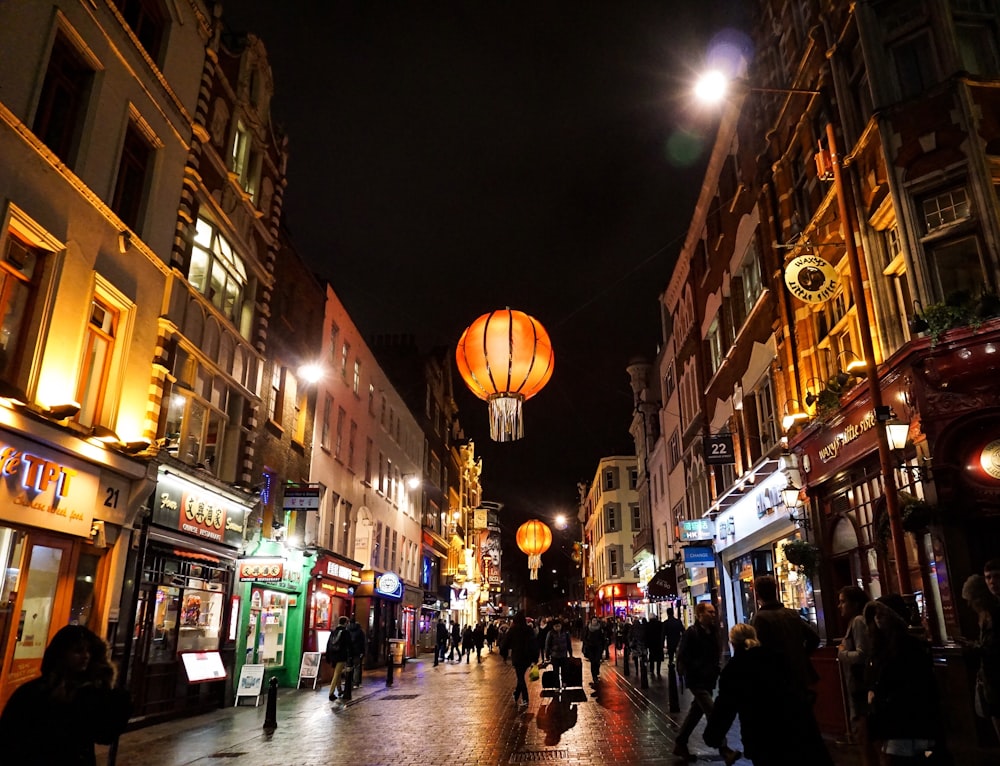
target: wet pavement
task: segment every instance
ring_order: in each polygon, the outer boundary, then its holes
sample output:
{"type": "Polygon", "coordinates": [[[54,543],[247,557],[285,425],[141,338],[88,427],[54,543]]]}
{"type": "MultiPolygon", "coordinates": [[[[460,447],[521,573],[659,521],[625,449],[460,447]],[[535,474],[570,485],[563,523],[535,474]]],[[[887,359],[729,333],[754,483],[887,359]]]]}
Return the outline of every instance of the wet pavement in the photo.
{"type": "MultiPolygon", "coordinates": [[[[645,690],[636,675],[622,676],[622,661],[604,663],[596,690],[590,686],[589,664],[585,663],[583,688],[545,697],[540,682],[529,682],[530,702],[526,708],[514,705],[514,669],[495,654],[484,654],[481,663],[445,663],[435,667],[431,655],[412,660],[394,674],[394,685],[387,687],[385,668],[368,672],[350,702],[328,702],[328,688],[281,689],[277,697],[277,728],[271,735],[263,732],[266,706],[229,708],[128,732],[121,738],[116,765],[173,766],[228,764],[235,766],[415,766],[419,765],[474,766],[544,762],[572,766],[685,763],[671,754],[676,732],[691,696],[680,692],[681,712],[670,714],[666,669],[662,678],[651,677],[645,690]]],[[[721,757],[700,741],[701,723],[688,744],[700,763],[722,763],[721,757]]],[[[853,748],[830,744],[837,766],[854,766],[858,761],[853,748]]],[[[738,723],[728,738],[733,747],[738,743],[738,723]]],[[[98,764],[107,764],[106,748],[99,748],[98,764]]]]}

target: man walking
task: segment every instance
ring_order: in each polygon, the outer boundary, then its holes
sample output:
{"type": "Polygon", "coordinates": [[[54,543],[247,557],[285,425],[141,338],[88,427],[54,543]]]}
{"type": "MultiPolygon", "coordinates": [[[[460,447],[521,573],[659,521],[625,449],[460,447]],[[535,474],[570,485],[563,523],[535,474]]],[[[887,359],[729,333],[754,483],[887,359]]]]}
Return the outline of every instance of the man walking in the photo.
{"type": "Polygon", "coordinates": [[[810,656],[820,644],[820,638],[815,629],[801,618],[797,612],[784,607],[777,598],[777,582],[773,576],[763,575],[755,579],[754,586],[758,609],[751,622],[762,646],[783,656],[790,670],[796,689],[810,704],[815,701],[815,693],[811,687],[817,682],[819,677],[811,663],[810,656]]]}
{"type": "Polygon", "coordinates": [[[550,629],[546,637],[544,654],[547,660],[551,662],[553,669],[558,672],[560,688],[566,686],[563,671],[567,658],[572,657],[572,648],[569,634],[562,630],[562,623],[558,618],[550,622],[550,629]]]}
{"type": "MultiPolygon", "coordinates": [[[[688,749],[688,741],[701,718],[710,715],[713,709],[713,692],[720,672],[721,648],[716,609],[711,602],[701,602],[696,605],[695,623],[683,634],[678,651],[679,670],[684,675],[687,687],[693,696],[690,707],[677,735],[673,754],[687,760],[697,759],[688,749]]],[[[728,747],[724,738],[719,750],[727,766],[731,766],[743,754],[728,747]]]]}
{"type": "Polygon", "coordinates": [[[330,635],[326,649],[326,660],[334,669],[329,695],[331,702],[343,696],[343,690],[340,685],[341,678],[346,665],[353,657],[353,648],[347,625],[349,619],[345,616],[340,616],[338,625],[330,635]]]}
{"type": "Polygon", "coordinates": [[[436,666],[445,661],[445,654],[447,650],[449,641],[449,632],[444,618],[442,617],[437,620],[436,633],[435,655],[434,664],[436,666]]]}
{"type": "Polygon", "coordinates": [[[348,629],[351,639],[353,654],[353,687],[360,687],[362,683],[362,676],[363,666],[366,649],[366,636],[363,630],[356,620],[356,616],[352,616],[348,629]]]}
{"type": "Polygon", "coordinates": [[[675,616],[673,608],[668,608],[666,618],[663,623],[663,631],[666,643],[668,666],[674,665],[675,661],[675,656],[684,631],[683,623],[675,616]]]}

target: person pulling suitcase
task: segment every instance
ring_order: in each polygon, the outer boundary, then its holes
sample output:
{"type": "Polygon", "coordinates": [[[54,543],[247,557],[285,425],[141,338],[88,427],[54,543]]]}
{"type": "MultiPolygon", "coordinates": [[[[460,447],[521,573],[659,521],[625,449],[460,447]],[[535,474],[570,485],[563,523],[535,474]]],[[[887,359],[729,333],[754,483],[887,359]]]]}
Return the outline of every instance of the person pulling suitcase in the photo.
{"type": "Polygon", "coordinates": [[[546,659],[551,663],[553,671],[559,675],[559,688],[564,688],[566,684],[564,669],[567,659],[573,657],[570,635],[563,630],[561,621],[557,619],[552,621],[545,643],[544,652],[546,659]]]}

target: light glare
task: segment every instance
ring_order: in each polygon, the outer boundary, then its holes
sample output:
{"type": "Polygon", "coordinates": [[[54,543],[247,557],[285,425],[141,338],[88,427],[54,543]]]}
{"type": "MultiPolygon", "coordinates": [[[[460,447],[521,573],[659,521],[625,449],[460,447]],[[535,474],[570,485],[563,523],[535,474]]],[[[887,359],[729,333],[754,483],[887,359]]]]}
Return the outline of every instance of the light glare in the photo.
{"type": "Polygon", "coordinates": [[[696,97],[700,102],[708,104],[716,104],[722,101],[726,94],[729,80],[720,70],[712,70],[702,75],[697,81],[694,88],[694,92],[696,97]]]}

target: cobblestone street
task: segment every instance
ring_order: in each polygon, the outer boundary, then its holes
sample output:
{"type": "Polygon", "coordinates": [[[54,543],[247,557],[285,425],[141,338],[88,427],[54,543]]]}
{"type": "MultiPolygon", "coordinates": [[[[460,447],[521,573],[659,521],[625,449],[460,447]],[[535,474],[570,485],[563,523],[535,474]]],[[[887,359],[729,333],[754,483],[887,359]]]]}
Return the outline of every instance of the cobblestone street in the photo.
{"type": "MultiPolygon", "coordinates": [[[[404,670],[395,672],[393,687],[385,686],[385,670],[369,672],[349,703],[327,701],[328,689],[281,690],[278,697],[277,728],[270,737],[262,731],[266,706],[233,708],[129,732],[121,740],[116,764],[151,766],[179,766],[229,763],[235,766],[312,766],[342,764],[356,766],[406,766],[410,764],[443,764],[459,766],[545,762],[584,766],[602,764],[683,764],[671,754],[676,728],[690,695],[681,694],[682,713],[668,713],[666,676],[649,679],[649,688],[642,690],[635,675],[623,678],[621,661],[603,664],[597,692],[590,685],[589,668],[584,670],[584,689],[565,692],[559,697],[543,696],[540,682],[529,683],[531,698],[528,708],[519,708],[513,703],[514,671],[495,654],[485,654],[482,663],[447,663],[434,667],[431,657],[408,661],[404,670]]],[[[722,763],[722,759],[700,741],[701,724],[689,743],[701,763],[722,763]]],[[[853,766],[856,762],[851,749],[830,745],[839,766],[853,766]]],[[[729,739],[738,743],[738,730],[729,739]]]]}

